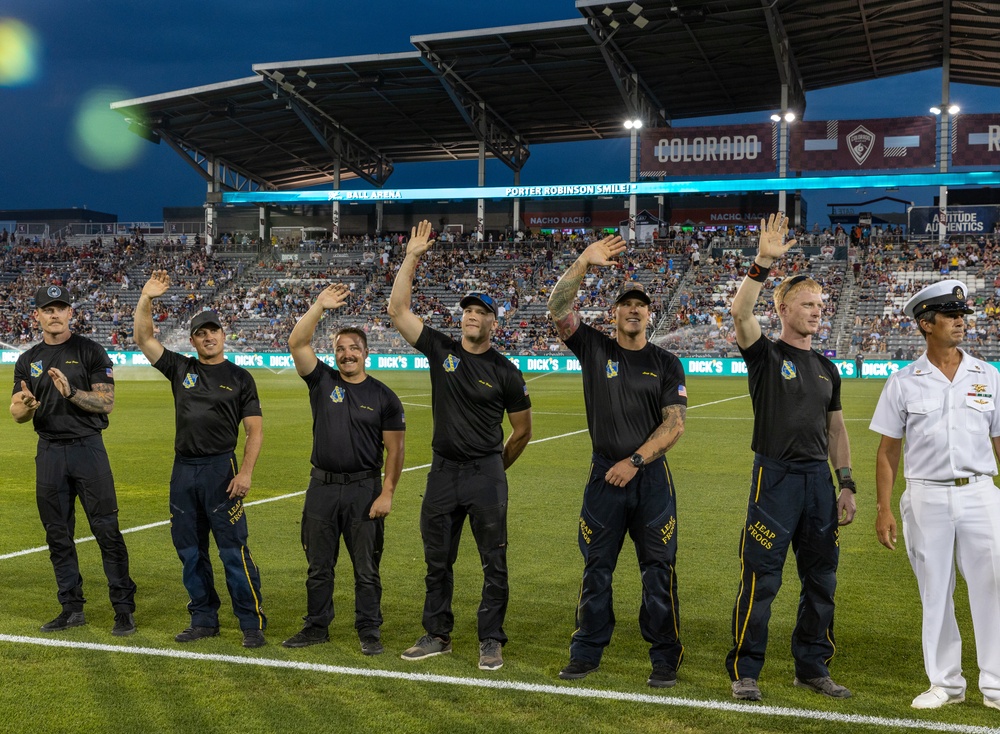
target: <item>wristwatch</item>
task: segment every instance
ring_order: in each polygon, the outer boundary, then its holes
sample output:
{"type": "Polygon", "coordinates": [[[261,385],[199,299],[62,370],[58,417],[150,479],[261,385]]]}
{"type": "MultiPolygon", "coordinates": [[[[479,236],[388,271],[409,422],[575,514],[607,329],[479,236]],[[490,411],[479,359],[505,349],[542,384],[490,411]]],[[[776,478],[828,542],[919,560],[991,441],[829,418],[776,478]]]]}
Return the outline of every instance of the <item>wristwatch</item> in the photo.
{"type": "Polygon", "coordinates": [[[630,458],[630,462],[634,467],[639,468],[643,466],[645,462],[643,456],[639,453],[634,453],[630,458]]]}

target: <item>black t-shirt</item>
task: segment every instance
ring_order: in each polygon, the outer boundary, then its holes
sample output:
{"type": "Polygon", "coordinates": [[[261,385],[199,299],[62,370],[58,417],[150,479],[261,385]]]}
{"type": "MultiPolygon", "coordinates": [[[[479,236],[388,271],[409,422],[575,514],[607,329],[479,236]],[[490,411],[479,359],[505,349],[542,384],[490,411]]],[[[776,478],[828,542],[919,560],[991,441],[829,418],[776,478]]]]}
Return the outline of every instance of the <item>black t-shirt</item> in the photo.
{"type": "Polygon", "coordinates": [[[751,449],[775,461],[828,461],[827,413],[841,410],[840,394],[841,380],[837,367],[827,358],[815,351],[795,348],[780,340],[774,341],[762,336],[753,345],[740,351],[748,367],[750,392],[754,414],[754,423],[751,449]]]}
{"type": "Polygon", "coordinates": [[[432,390],[433,435],[432,446],[434,452],[452,461],[468,461],[503,452],[503,412],[514,413],[529,409],[531,405],[526,384],[520,371],[504,356],[492,348],[481,354],[473,354],[463,349],[460,342],[425,325],[414,347],[429,358],[432,390]]]}
{"type": "Polygon", "coordinates": [[[594,452],[611,461],[618,461],[633,454],[663,421],[662,408],[672,405],[688,405],[682,364],[675,355],[651,343],[638,350],[624,349],[614,340],[586,324],[582,324],[565,342],[581,363],[588,425],[594,452]]]}
{"type": "Polygon", "coordinates": [[[353,473],[382,468],[384,448],[383,431],[405,431],[404,409],[399,399],[385,384],[368,375],[361,383],[350,383],[342,379],[339,372],[319,360],[313,372],[302,378],[308,384],[313,420],[313,448],[311,460],[313,466],[327,472],[353,473]]]}
{"type": "Polygon", "coordinates": [[[41,342],[20,355],[15,365],[13,394],[20,392],[22,379],[40,404],[33,417],[33,427],[40,437],[47,439],[72,439],[98,434],[109,425],[108,415],[89,412],[74,405],[60,394],[48,374],[49,369],[55,367],[65,374],[71,387],[90,392],[95,384],[101,383],[114,385],[112,362],[103,348],[94,341],[76,334],[72,334],[63,344],[51,345],[41,342]]]}
{"type": "Polygon", "coordinates": [[[153,366],[170,380],[175,404],[175,453],[188,457],[212,456],[232,452],[236,447],[239,435],[239,424],[246,416],[262,416],[260,404],[254,380],[248,371],[225,360],[217,364],[204,364],[194,357],[189,357],[164,349],[163,355],[153,366]]]}

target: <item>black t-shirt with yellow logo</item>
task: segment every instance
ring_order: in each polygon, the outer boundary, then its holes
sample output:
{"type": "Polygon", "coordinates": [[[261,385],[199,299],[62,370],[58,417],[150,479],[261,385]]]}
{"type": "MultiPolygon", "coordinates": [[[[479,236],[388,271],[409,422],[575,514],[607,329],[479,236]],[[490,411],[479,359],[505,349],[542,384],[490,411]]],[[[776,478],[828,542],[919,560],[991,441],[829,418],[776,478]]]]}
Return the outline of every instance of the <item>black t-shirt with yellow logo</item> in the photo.
{"type": "Polygon", "coordinates": [[[263,415],[254,380],[248,371],[225,360],[217,364],[204,364],[197,359],[164,349],[163,355],[153,366],[170,380],[175,404],[175,453],[187,457],[198,457],[218,455],[234,451],[238,442],[240,422],[246,417],[263,415]]]}
{"type": "Polygon", "coordinates": [[[624,349],[614,340],[586,324],[582,324],[564,343],[580,359],[588,424],[594,453],[614,462],[631,456],[663,421],[662,409],[671,405],[688,405],[683,367],[675,355],[651,343],[638,350],[624,349]]]}
{"type": "Polygon", "coordinates": [[[311,461],[313,466],[327,472],[355,473],[368,470],[377,470],[382,467],[384,450],[383,431],[405,431],[405,420],[403,406],[393,391],[383,383],[369,375],[359,384],[344,381],[338,371],[318,360],[315,370],[302,378],[308,386],[313,419],[313,447],[311,461]]]}
{"type": "Polygon", "coordinates": [[[20,392],[22,379],[40,403],[33,417],[33,427],[41,438],[52,440],[67,440],[98,434],[109,425],[108,415],[86,411],[74,405],[59,393],[47,371],[54,367],[63,372],[71,386],[84,391],[91,391],[94,384],[102,383],[114,385],[112,362],[103,348],[93,340],[72,333],[70,338],[60,344],[52,345],[40,342],[20,355],[15,365],[13,394],[20,392]]]}
{"type": "Polygon", "coordinates": [[[522,373],[505,357],[492,347],[483,354],[473,354],[463,349],[460,342],[425,325],[415,345],[416,349],[428,357],[432,389],[433,434],[432,447],[435,453],[449,460],[463,462],[501,453],[503,449],[503,413],[517,413],[532,407],[522,373]]]}
{"type": "Polygon", "coordinates": [[[776,461],[794,462],[809,461],[826,461],[828,457],[828,413],[841,410],[841,379],[837,367],[826,357],[811,349],[798,349],[780,340],[773,341],[762,335],[754,344],[740,351],[748,367],[750,393],[754,414],[754,424],[751,448],[756,452],[776,461]]]}

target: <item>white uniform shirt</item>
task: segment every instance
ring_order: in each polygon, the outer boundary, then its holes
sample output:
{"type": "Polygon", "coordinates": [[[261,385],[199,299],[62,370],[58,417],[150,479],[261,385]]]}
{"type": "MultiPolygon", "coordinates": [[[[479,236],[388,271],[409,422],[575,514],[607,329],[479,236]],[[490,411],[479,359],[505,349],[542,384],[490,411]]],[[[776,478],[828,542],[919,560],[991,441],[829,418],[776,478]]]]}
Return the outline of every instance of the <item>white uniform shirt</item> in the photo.
{"type": "Polygon", "coordinates": [[[948,482],[977,475],[997,475],[997,469],[991,438],[1000,435],[1000,410],[995,409],[1000,393],[1000,371],[960,350],[963,357],[952,382],[924,356],[889,377],[884,387],[869,427],[874,431],[890,438],[904,438],[904,476],[908,479],[948,482]]]}

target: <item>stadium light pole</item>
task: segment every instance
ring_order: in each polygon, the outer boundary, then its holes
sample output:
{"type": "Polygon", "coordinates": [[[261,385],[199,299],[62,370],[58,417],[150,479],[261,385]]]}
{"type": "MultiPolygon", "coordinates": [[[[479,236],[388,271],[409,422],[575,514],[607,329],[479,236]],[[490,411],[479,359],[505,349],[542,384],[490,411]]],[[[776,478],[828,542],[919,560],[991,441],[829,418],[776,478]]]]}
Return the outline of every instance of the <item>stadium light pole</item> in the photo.
{"type": "MultiPolygon", "coordinates": [[[[947,86],[943,93],[944,100],[941,104],[930,107],[930,112],[938,117],[939,139],[939,169],[941,173],[947,173],[949,167],[951,143],[951,134],[954,124],[954,119],[960,112],[960,107],[955,104],[949,103],[947,86]]],[[[943,185],[939,187],[939,219],[938,238],[939,246],[943,246],[947,239],[947,201],[948,191],[947,186],[943,185]]]]}
{"type": "MultiPolygon", "coordinates": [[[[640,118],[631,118],[624,122],[625,128],[630,131],[630,154],[629,179],[630,183],[636,183],[638,179],[639,132],[644,124],[640,118]]],[[[627,238],[630,242],[636,238],[635,222],[637,214],[637,197],[634,193],[629,195],[629,212],[627,238]]]]}

